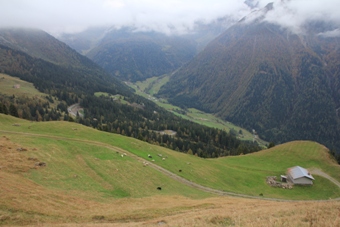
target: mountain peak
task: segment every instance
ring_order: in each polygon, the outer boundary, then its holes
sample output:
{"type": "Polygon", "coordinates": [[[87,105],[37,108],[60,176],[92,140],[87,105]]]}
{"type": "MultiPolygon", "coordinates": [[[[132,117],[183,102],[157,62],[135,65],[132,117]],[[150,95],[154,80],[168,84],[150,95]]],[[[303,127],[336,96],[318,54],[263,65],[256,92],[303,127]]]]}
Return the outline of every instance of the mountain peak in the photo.
{"type": "Polygon", "coordinates": [[[260,9],[257,8],[253,10],[250,14],[242,18],[239,22],[249,23],[254,22],[261,22],[265,17],[268,12],[274,9],[274,3],[272,2],[270,3],[269,3],[264,7],[260,9]]]}

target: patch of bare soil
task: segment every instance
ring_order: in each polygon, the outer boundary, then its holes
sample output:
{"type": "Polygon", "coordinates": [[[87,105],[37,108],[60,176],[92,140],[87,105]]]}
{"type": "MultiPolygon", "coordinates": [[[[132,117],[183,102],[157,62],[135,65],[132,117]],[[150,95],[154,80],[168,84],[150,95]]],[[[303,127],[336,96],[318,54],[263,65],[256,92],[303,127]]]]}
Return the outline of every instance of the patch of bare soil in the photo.
{"type": "Polygon", "coordinates": [[[36,169],[40,167],[46,166],[46,163],[42,162],[40,162],[37,158],[33,157],[28,157],[24,153],[28,151],[28,149],[21,146],[10,141],[10,139],[5,136],[4,136],[0,138],[0,171],[4,171],[10,173],[21,173],[29,171],[31,169],[36,169]]]}

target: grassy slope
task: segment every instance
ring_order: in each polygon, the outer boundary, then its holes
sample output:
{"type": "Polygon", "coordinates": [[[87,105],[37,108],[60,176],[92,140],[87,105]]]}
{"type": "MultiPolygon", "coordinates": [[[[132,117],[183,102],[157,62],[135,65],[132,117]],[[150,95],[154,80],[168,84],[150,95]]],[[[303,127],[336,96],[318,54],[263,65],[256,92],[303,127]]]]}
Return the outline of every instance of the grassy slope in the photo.
{"type": "MultiPolygon", "coordinates": [[[[339,202],[279,202],[227,197],[212,197],[204,193],[177,183],[148,167],[141,167],[143,164],[128,156],[121,158],[110,144],[120,147],[146,158],[148,153],[153,155],[156,163],[195,181],[218,187],[217,181],[234,189],[245,192],[247,188],[246,180],[253,184],[252,177],[260,177],[259,187],[266,197],[270,194],[264,190],[263,178],[267,173],[278,174],[295,160],[301,165],[319,167],[339,180],[339,167],[329,159],[324,147],[312,142],[293,142],[254,154],[244,156],[207,160],[161,148],[129,138],[102,132],[73,123],[63,122],[30,122],[0,114],[0,130],[39,134],[35,136],[27,134],[0,133],[0,225],[38,225],[79,227],[84,226],[154,226],[164,224],[168,226],[198,226],[202,227],[223,226],[326,226],[338,226],[340,222],[338,215],[339,202]],[[47,163],[46,167],[31,169],[36,161],[29,161],[26,157],[35,157],[47,163]],[[162,191],[154,190],[161,180],[164,185],[162,191]],[[164,162],[155,154],[160,153],[169,157],[164,162]],[[17,152],[18,147],[28,148],[27,152],[17,152]],[[102,141],[105,145],[92,142],[90,141],[102,141]],[[54,137],[63,135],[63,139],[54,137]],[[78,140],[67,140],[67,138],[73,138],[78,140]],[[16,122],[21,126],[13,126],[16,122]],[[178,173],[179,168],[184,171],[178,173]],[[52,135],[50,138],[43,135],[52,135]],[[289,159],[292,154],[296,154],[289,159]]],[[[303,187],[289,191],[277,189],[273,190],[276,197],[288,197],[290,192],[297,193],[299,198],[315,198],[338,194],[339,189],[320,177],[316,177],[316,184],[312,187],[303,187]],[[316,185],[324,183],[323,188],[316,185]]]]}
{"type": "MultiPolygon", "coordinates": [[[[0,73],[0,94],[8,96],[13,96],[13,95],[18,98],[28,98],[38,100],[44,102],[49,102],[46,98],[47,94],[40,92],[35,88],[33,84],[22,80],[16,77],[14,77],[4,74],[0,73]],[[13,88],[13,85],[20,85],[20,88],[13,88]]],[[[50,103],[50,107],[54,107],[55,108],[59,103],[58,99],[54,99],[54,103],[50,103]]]]}
{"type": "MultiPolygon", "coordinates": [[[[316,180],[313,187],[296,187],[292,190],[275,189],[266,185],[265,176],[283,174],[288,167],[298,165],[308,168],[315,167],[321,169],[340,181],[340,174],[339,167],[334,161],[330,159],[326,148],[319,144],[312,142],[302,141],[292,142],[253,154],[243,156],[214,159],[203,159],[181,153],[176,152],[136,140],[118,135],[101,132],[81,125],[65,122],[29,122],[7,116],[0,115],[0,130],[5,130],[55,136],[59,136],[90,141],[96,141],[121,148],[146,159],[149,153],[154,157],[155,163],[185,178],[203,185],[222,190],[258,196],[261,192],[266,197],[293,199],[324,199],[340,197],[340,189],[324,178],[315,176],[316,180]],[[164,162],[156,154],[161,154],[168,157],[164,162]],[[19,123],[20,127],[11,126],[15,123],[19,123]]],[[[30,148],[28,155],[33,155],[47,161],[49,165],[44,171],[31,173],[29,177],[38,183],[48,187],[72,190],[80,190],[101,193],[98,198],[107,197],[137,197],[150,196],[156,193],[154,189],[160,185],[170,189],[160,192],[171,195],[181,195],[197,197],[203,197],[207,194],[183,186],[148,168],[143,167],[141,163],[126,157],[122,158],[114,151],[99,146],[84,144],[77,142],[27,136],[20,136],[8,133],[0,133],[9,137],[14,141],[30,148]],[[32,148],[39,148],[34,152],[32,148]],[[80,176],[74,179],[74,175],[80,176]],[[151,183],[145,184],[148,180],[151,183]]]]}
{"type": "Polygon", "coordinates": [[[0,86],[1,94],[10,95],[22,96],[26,96],[31,98],[36,97],[44,97],[47,95],[36,90],[33,84],[19,79],[19,78],[9,76],[5,74],[0,74],[0,86]],[[20,85],[20,88],[13,88],[13,85],[17,85],[16,84],[20,85]]]}
{"type": "MultiPolygon", "coordinates": [[[[135,89],[136,94],[140,95],[153,101],[160,106],[173,113],[181,117],[206,126],[216,128],[222,129],[228,131],[234,129],[237,133],[242,129],[243,134],[238,136],[241,140],[253,140],[253,135],[248,131],[235,125],[230,122],[227,122],[220,119],[211,114],[205,113],[196,109],[191,108],[186,111],[186,115],[180,114],[174,110],[183,110],[179,107],[173,105],[169,103],[165,100],[159,100],[153,97],[154,94],[157,94],[161,86],[162,86],[169,81],[169,76],[164,76],[160,77],[153,77],[141,82],[136,82],[135,84],[127,83],[131,88],[135,89]]],[[[263,146],[268,142],[258,139],[257,138],[258,143],[263,146]]]]}
{"type": "MultiPolygon", "coordinates": [[[[143,167],[143,164],[128,156],[121,157],[122,152],[118,152],[109,147],[81,142],[64,140],[53,138],[39,137],[26,135],[20,136],[8,133],[0,133],[1,136],[5,136],[29,150],[24,154],[28,157],[33,157],[39,160],[47,163],[48,167],[38,171],[32,171],[26,176],[37,183],[51,189],[59,189],[76,196],[81,192],[100,200],[104,198],[143,197],[159,194],[164,195],[182,195],[190,197],[199,198],[205,197],[207,194],[183,185],[167,177],[151,168],[143,167]],[[163,187],[162,191],[155,190],[159,186],[163,187]]],[[[15,131],[29,127],[31,128],[23,131],[31,131],[31,133],[37,133],[44,128],[47,132],[52,129],[61,131],[61,135],[66,136],[62,131],[72,130],[81,125],[69,124],[62,122],[56,124],[42,123],[37,128],[33,122],[27,124],[20,122],[20,127],[16,126],[12,126],[15,131]]],[[[86,127],[84,132],[97,139],[96,135],[96,130],[87,130],[86,127]]],[[[1,129],[6,129],[1,121],[1,129]]],[[[76,135],[75,138],[82,138],[76,135]]]]}
{"type": "Polygon", "coordinates": [[[93,94],[97,97],[104,96],[104,97],[108,97],[117,101],[118,102],[122,103],[123,104],[129,104],[129,102],[125,101],[124,96],[117,94],[118,95],[113,95],[106,92],[96,92],[93,94]]]}

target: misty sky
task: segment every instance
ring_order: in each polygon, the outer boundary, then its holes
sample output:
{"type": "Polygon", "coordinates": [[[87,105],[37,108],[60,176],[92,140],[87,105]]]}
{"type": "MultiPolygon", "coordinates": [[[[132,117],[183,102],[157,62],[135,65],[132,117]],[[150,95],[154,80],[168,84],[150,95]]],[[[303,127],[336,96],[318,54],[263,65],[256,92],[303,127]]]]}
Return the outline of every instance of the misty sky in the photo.
{"type": "MultiPolygon", "coordinates": [[[[194,21],[209,22],[219,17],[228,16],[236,20],[238,20],[247,15],[253,10],[241,0],[0,0],[0,27],[29,27],[42,29],[55,35],[65,32],[69,33],[81,31],[89,27],[98,26],[134,26],[141,29],[152,29],[169,33],[169,30],[175,30],[178,32],[184,32],[192,29],[194,21]]],[[[274,0],[275,4],[275,10],[267,14],[266,20],[276,23],[284,27],[288,27],[298,32],[300,26],[308,19],[320,19],[335,22],[340,26],[340,0],[274,0]]],[[[267,0],[254,0],[258,7],[260,8],[273,1],[267,0]]],[[[339,32],[329,30],[329,34],[339,34],[339,32]]]]}

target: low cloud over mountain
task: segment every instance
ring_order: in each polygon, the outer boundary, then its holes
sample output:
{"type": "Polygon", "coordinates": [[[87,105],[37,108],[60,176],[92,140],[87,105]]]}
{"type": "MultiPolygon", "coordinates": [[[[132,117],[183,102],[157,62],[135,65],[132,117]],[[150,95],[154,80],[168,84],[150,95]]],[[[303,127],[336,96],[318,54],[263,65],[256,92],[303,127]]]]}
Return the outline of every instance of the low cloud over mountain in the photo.
{"type": "MultiPolygon", "coordinates": [[[[53,34],[78,32],[90,27],[107,25],[116,27],[129,26],[133,26],[140,30],[149,30],[160,31],[169,34],[175,33],[179,34],[191,31],[197,21],[208,23],[218,18],[226,16],[230,17],[237,21],[255,10],[262,8],[272,1],[268,0],[248,0],[244,2],[237,0],[218,0],[206,1],[188,0],[184,1],[174,0],[166,0],[162,1],[150,0],[101,0],[97,1],[89,0],[77,0],[69,1],[65,0],[55,1],[48,1],[34,0],[30,1],[18,0],[4,1],[0,4],[2,11],[0,18],[0,27],[33,27],[42,29],[53,34]]],[[[301,32],[301,26],[310,20],[321,20],[334,23],[340,25],[340,16],[337,12],[339,4],[337,0],[326,0],[322,1],[316,0],[275,0],[273,9],[265,15],[265,20],[278,24],[283,27],[292,29],[295,32],[301,32]]]]}

